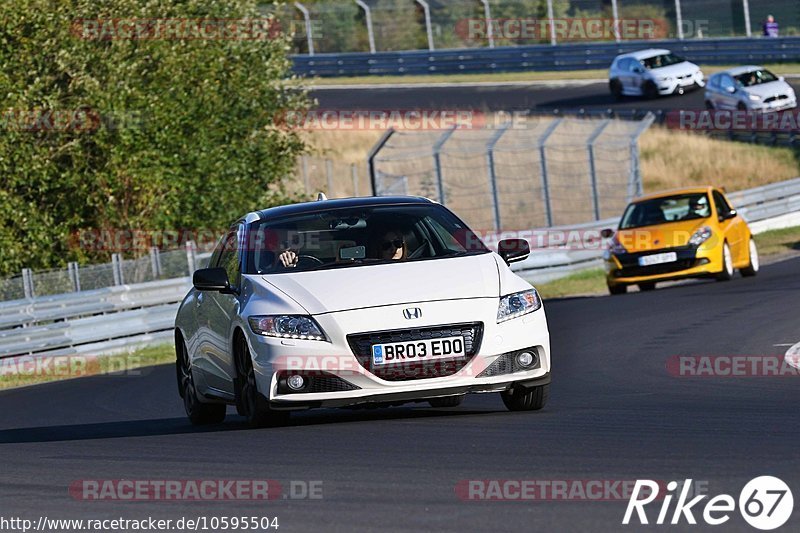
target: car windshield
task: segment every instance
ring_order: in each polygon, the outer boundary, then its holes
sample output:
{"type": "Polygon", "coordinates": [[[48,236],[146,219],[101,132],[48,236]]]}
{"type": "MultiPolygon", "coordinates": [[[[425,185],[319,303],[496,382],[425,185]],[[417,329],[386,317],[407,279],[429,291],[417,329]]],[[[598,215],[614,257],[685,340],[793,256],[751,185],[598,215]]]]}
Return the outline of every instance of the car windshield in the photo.
{"type": "Polygon", "coordinates": [[[674,54],[670,53],[668,54],[663,54],[641,60],[641,62],[648,70],[652,70],[684,62],[684,59],[674,54]]]}
{"type": "Polygon", "coordinates": [[[251,251],[246,272],[253,274],[285,273],[406,261],[417,261],[486,253],[490,252],[473,231],[448,210],[438,204],[391,205],[333,209],[288,216],[258,223],[250,231],[251,251]]]}
{"type": "Polygon", "coordinates": [[[778,79],[774,74],[767,70],[759,69],[736,76],[735,79],[740,86],[747,87],[777,81],[778,79]]]}
{"type": "Polygon", "coordinates": [[[620,224],[620,229],[628,229],[679,221],[705,218],[709,217],[711,212],[708,200],[708,196],[704,193],[695,193],[693,194],[685,194],[647,200],[630,204],[627,208],[620,224]]]}

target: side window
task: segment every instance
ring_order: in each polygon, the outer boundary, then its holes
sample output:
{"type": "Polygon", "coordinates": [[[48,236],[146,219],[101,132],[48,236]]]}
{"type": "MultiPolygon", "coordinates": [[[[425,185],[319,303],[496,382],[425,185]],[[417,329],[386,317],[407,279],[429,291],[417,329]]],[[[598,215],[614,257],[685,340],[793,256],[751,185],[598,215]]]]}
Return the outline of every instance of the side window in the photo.
{"type": "Polygon", "coordinates": [[[215,247],[208,261],[207,265],[209,268],[218,266],[219,258],[226,240],[227,236],[228,235],[224,235],[219,241],[215,247]]]}
{"type": "Polygon", "coordinates": [[[239,282],[240,268],[239,240],[237,231],[231,231],[225,238],[224,244],[218,259],[216,266],[226,269],[231,286],[238,286],[239,282]]]}
{"type": "Polygon", "coordinates": [[[730,205],[719,191],[713,191],[714,203],[715,201],[718,216],[727,215],[732,209],[730,205]]]}
{"type": "Polygon", "coordinates": [[[714,89],[719,89],[720,87],[720,76],[712,76],[709,82],[710,87],[714,89]]]}
{"type": "Polygon", "coordinates": [[[726,75],[723,75],[720,80],[720,85],[723,90],[729,90],[729,88],[735,88],[735,85],[733,80],[730,76],[726,75]]]}

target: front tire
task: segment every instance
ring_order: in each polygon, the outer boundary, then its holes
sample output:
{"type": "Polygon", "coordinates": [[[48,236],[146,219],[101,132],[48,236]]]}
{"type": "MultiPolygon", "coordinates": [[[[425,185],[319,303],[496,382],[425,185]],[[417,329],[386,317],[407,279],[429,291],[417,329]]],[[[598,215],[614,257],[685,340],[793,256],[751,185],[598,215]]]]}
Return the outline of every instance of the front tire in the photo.
{"type": "Polygon", "coordinates": [[[251,356],[247,342],[243,335],[237,335],[235,354],[237,375],[235,392],[237,411],[246,418],[248,425],[253,428],[274,427],[286,424],[289,418],[289,411],[276,411],[270,408],[267,400],[263,394],[259,391],[251,356]]]}
{"type": "Polygon", "coordinates": [[[740,269],[740,271],[743,277],[751,277],[757,275],[760,268],[760,262],[758,254],[757,247],[755,241],[751,238],[749,242],[749,263],[747,267],[740,269]]]}
{"type": "Polygon", "coordinates": [[[647,81],[644,85],[643,89],[643,93],[646,99],[651,100],[656,99],[659,95],[658,88],[655,83],[651,81],[647,81]]]}
{"type": "Polygon", "coordinates": [[[609,284],[607,285],[610,295],[621,295],[627,293],[627,286],[622,284],[615,284],[613,285],[609,284]]]}
{"type": "Polygon", "coordinates": [[[716,279],[719,281],[727,281],[732,279],[734,273],[731,250],[727,242],[725,242],[723,248],[722,256],[723,266],[722,271],[718,274],[716,279]]]}
{"type": "Polygon", "coordinates": [[[623,88],[621,82],[617,79],[612,79],[609,83],[610,92],[615,100],[618,101],[622,100],[623,94],[623,88]]]}
{"type": "Polygon", "coordinates": [[[194,382],[191,361],[184,341],[178,336],[176,340],[176,367],[180,394],[183,399],[185,411],[192,425],[204,425],[221,423],[225,420],[227,406],[225,404],[207,403],[200,401],[194,382]]]}
{"type": "Polygon", "coordinates": [[[501,392],[501,398],[507,409],[511,411],[521,411],[540,410],[547,404],[549,397],[549,384],[542,385],[528,389],[520,387],[515,387],[508,391],[501,392]]]}

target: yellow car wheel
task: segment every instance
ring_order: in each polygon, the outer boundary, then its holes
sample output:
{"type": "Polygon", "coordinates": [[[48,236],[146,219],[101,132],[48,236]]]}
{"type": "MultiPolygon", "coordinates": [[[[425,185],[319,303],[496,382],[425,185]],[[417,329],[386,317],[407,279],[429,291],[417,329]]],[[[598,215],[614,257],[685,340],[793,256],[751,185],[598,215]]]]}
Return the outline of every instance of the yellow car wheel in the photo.
{"type": "Polygon", "coordinates": [[[731,252],[730,247],[726,241],[723,246],[722,257],[723,267],[721,272],[717,276],[717,281],[727,281],[732,279],[734,272],[732,255],[731,252]]]}

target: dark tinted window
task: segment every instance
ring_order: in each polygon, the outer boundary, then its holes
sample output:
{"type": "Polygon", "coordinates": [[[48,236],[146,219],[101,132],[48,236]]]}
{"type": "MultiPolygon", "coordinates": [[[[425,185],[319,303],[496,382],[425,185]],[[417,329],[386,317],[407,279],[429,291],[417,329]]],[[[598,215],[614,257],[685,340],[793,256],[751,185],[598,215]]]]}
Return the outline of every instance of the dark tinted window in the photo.
{"type": "Polygon", "coordinates": [[[742,74],[735,77],[737,84],[746,87],[777,81],[779,78],[769,71],[764,69],[760,69],[754,71],[742,74]]]}
{"type": "Polygon", "coordinates": [[[706,218],[710,215],[710,208],[707,195],[703,193],[694,193],[653,199],[630,204],[627,208],[620,224],[620,229],[627,229],[639,227],[686,220],[706,218]]]}
{"type": "Polygon", "coordinates": [[[719,191],[714,191],[713,194],[718,216],[723,216],[728,214],[732,209],[730,205],[724,197],[719,191]]]}
{"type": "Polygon", "coordinates": [[[389,205],[334,209],[289,216],[256,224],[250,230],[248,250],[251,250],[247,272],[261,274],[305,271],[332,268],[342,268],[398,261],[428,260],[489,252],[480,240],[467,226],[448,210],[438,204],[417,204],[413,205],[389,205]],[[279,258],[287,251],[296,262],[287,268],[279,258]]]}
{"type": "Polygon", "coordinates": [[[225,241],[216,266],[224,268],[226,270],[231,286],[238,286],[239,282],[240,265],[239,242],[239,236],[237,231],[232,231],[225,237],[225,241]]]}

